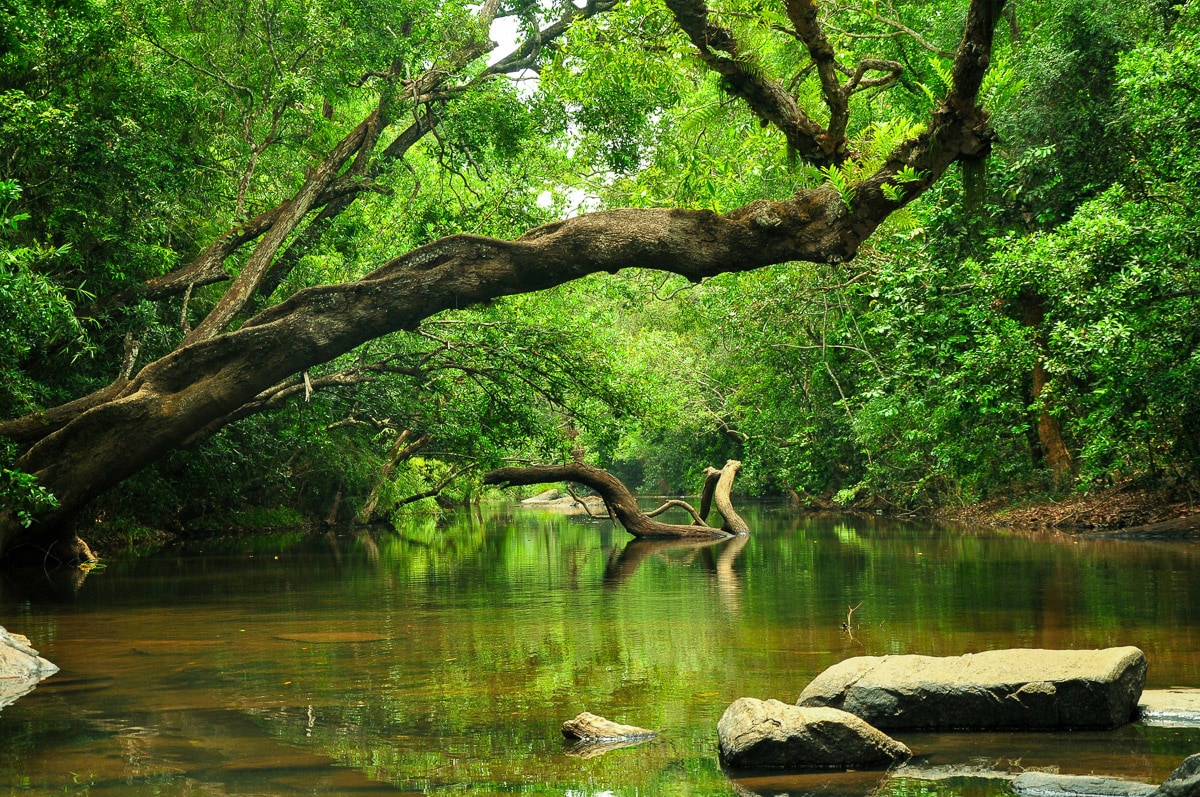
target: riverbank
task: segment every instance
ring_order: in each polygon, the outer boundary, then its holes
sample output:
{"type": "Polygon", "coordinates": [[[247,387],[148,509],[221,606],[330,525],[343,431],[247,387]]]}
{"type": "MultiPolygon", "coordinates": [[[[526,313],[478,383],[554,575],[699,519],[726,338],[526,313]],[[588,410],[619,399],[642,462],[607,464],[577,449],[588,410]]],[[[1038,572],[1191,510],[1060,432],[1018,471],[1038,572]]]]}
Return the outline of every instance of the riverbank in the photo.
{"type": "Polygon", "coordinates": [[[968,524],[1084,532],[1102,532],[1125,535],[1166,536],[1200,536],[1200,496],[1182,486],[1147,485],[1132,480],[1109,487],[1061,496],[1030,495],[997,497],[973,505],[935,510],[935,518],[968,524]]]}
{"type": "MultiPolygon", "coordinates": [[[[1149,485],[1131,481],[1091,491],[1054,496],[1032,493],[994,497],[976,504],[953,507],[935,507],[923,513],[898,513],[890,503],[868,499],[862,506],[838,507],[821,500],[798,504],[799,511],[819,513],[832,512],[892,516],[910,520],[918,517],[964,524],[1026,529],[1152,537],[1200,537],[1200,495],[1180,486],[1149,485]]],[[[238,513],[226,523],[207,522],[185,531],[156,529],[125,520],[87,525],[79,532],[99,556],[111,557],[135,547],[161,548],[184,539],[227,539],[266,534],[309,535],[330,529],[322,520],[279,508],[238,513]]],[[[585,514],[571,499],[559,508],[569,514],[585,514]]],[[[544,503],[529,505],[541,509],[548,508],[544,503]]],[[[599,515],[603,508],[593,506],[593,512],[599,515]]]]}

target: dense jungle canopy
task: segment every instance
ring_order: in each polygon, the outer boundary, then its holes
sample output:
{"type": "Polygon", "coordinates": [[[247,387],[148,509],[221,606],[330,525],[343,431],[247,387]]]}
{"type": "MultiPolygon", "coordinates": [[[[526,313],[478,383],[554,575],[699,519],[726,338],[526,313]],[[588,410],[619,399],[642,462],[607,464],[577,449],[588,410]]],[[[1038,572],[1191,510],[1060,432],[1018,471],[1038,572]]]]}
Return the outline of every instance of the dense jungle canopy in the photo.
{"type": "Polygon", "coordinates": [[[586,2],[266,1],[14,0],[0,14],[0,556],[25,546],[70,557],[77,523],[164,527],[269,522],[302,516],[366,520],[478,495],[483,471],[513,462],[567,463],[579,457],[650,493],[696,490],[704,466],[742,459],[741,490],[913,507],[974,501],[995,493],[1071,489],[1131,478],[1200,485],[1200,252],[1195,195],[1200,186],[1200,3],[1163,0],[930,0],[926,2],[778,0],[590,0],[586,2]],[[516,31],[514,44],[490,41],[492,28],[516,31]]]}

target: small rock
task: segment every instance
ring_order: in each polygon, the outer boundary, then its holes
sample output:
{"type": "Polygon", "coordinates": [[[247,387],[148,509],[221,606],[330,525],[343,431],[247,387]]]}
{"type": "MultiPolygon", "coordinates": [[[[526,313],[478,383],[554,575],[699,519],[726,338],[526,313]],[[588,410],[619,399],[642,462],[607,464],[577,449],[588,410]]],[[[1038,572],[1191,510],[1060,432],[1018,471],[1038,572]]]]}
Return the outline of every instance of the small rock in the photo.
{"type": "Polygon", "coordinates": [[[1012,790],[1023,797],[1148,797],[1156,792],[1156,787],[1148,784],[1118,779],[1093,776],[1074,776],[1032,771],[1021,773],[1011,783],[1012,790]]]}
{"type": "Polygon", "coordinates": [[[1187,758],[1167,779],[1155,792],[1155,797],[1200,797],[1200,752],[1187,758]]]}
{"type": "Polygon", "coordinates": [[[589,741],[623,741],[642,740],[655,736],[654,731],[634,726],[620,724],[589,712],[582,712],[574,718],[564,723],[562,727],[562,732],[565,738],[589,741]]]}
{"type": "Polygon", "coordinates": [[[1062,728],[1112,728],[1131,721],[1146,679],[1145,655],[1134,646],[1099,650],[997,650],[955,657],[934,657],[914,655],[850,658],[827,669],[803,690],[797,704],[810,707],[827,706],[846,710],[883,729],[1062,728]]]}
{"type": "Polygon", "coordinates": [[[522,500],[521,504],[530,504],[548,502],[558,499],[563,495],[556,489],[550,489],[522,500]]]}
{"type": "Polygon", "coordinates": [[[763,701],[752,698],[741,698],[728,707],[718,724],[719,753],[722,763],[733,768],[777,768],[800,769],[837,768],[884,768],[910,757],[911,751],[904,745],[889,737],[854,715],[832,708],[803,708],[772,700],[763,701]]]}
{"type": "Polygon", "coordinates": [[[0,626],[0,708],[10,705],[18,698],[33,690],[38,682],[57,672],[59,668],[39,655],[37,651],[31,647],[27,638],[18,634],[12,634],[0,626]]]}

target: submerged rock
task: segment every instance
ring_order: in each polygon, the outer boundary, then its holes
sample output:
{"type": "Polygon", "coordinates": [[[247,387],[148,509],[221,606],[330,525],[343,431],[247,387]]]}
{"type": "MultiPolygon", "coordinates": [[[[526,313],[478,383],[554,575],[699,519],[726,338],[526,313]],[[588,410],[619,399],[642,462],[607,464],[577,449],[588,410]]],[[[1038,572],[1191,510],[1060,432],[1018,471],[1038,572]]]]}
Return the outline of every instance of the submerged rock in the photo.
{"type": "Polygon", "coordinates": [[[1156,792],[1155,786],[1138,782],[1106,777],[1065,775],[1041,772],[1030,771],[1022,773],[1014,778],[1011,785],[1012,790],[1023,797],[1148,797],[1156,792]]]}
{"type": "Polygon", "coordinates": [[[1187,758],[1167,779],[1155,792],[1155,797],[1200,797],[1200,752],[1187,758]]]}
{"type": "Polygon", "coordinates": [[[845,768],[884,768],[908,758],[912,753],[906,746],[889,737],[856,716],[834,708],[803,708],[772,700],[763,701],[752,698],[741,698],[728,707],[718,724],[719,754],[722,763],[731,768],[781,768],[794,769],[845,768]]]}
{"type": "Polygon", "coordinates": [[[33,690],[39,681],[58,672],[59,668],[39,655],[31,645],[29,639],[19,634],[13,634],[0,626],[0,708],[11,705],[15,700],[33,690]]]}
{"type": "Polygon", "coordinates": [[[589,712],[583,712],[564,723],[561,730],[565,738],[593,742],[617,742],[640,741],[653,737],[656,732],[635,726],[620,724],[589,712]]]}
{"type": "Polygon", "coordinates": [[[1143,724],[1175,727],[1200,727],[1200,689],[1190,688],[1173,688],[1162,690],[1144,690],[1138,704],[1138,718],[1143,724]]]}
{"type": "Polygon", "coordinates": [[[828,668],[803,690],[798,701],[799,706],[841,708],[882,729],[1073,728],[1113,728],[1132,720],[1146,677],[1146,656],[1134,646],[1100,650],[999,650],[954,657],[907,655],[851,658],[828,668]]]}
{"type": "Polygon", "coordinates": [[[551,490],[520,502],[526,508],[568,515],[578,515],[608,518],[608,511],[602,498],[595,495],[582,495],[577,499],[569,495],[560,494],[557,490],[551,490]]]}
{"type": "Polygon", "coordinates": [[[553,501],[564,495],[557,489],[549,489],[530,497],[526,498],[521,501],[522,504],[532,504],[543,503],[553,501]]]}

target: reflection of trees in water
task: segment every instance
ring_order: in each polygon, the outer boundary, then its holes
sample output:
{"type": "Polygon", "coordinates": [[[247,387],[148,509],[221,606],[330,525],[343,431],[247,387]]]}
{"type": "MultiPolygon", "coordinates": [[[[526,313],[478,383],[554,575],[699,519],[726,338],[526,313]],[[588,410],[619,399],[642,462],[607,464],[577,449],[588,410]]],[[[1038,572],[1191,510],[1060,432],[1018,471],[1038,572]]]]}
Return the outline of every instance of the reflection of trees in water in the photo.
{"type": "Polygon", "coordinates": [[[603,586],[610,589],[626,585],[648,558],[657,558],[672,564],[690,565],[699,557],[705,570],[713,575],[723,606],[733,612],[740,608],[740,592],[742,587],[739,574],[733,569],[733,564],[749,541],[749,535],[739,535],[730,538],[713,540],[632,538],[622,549],[611,549],[603,577],[603,586]],[[669,554],[684,552],[677,560],[669,554]]]}

